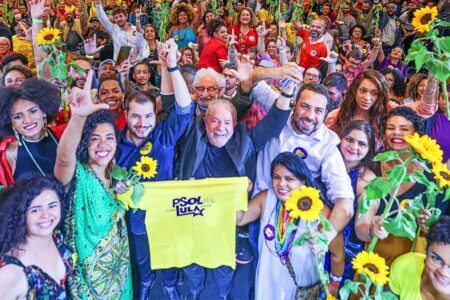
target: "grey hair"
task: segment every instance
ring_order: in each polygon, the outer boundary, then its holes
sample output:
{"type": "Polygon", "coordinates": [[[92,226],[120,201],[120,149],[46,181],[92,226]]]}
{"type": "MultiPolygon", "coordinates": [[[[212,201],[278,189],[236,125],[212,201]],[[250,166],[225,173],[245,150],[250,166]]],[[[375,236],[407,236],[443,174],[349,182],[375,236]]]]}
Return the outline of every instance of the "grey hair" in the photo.
{"type": "Polygon", "coordinates": [[[214,108],[217,106],[224,106],[229,110],[232,115],[234,125],[235,124],[237,124],[237,113],[236,109],[232,103],[229,100],[220,98],[222,99],[211,100],[213,101],[209,102],[207,111],[206,112],[205,116],[208,116],[212,110],[214,108]]]}
{"type": "Polygon", "coordinates": [[[193,86],[196,87],[198,86],[198,83],[200,79],[206,76],[210,76],[214,78],[216,80],[217,86],[218,87],[220,87],[220,80],[218,74],[213,68],[209,67],[207,68],[203,68],[198,70],[196,74],[193,82],[193,86]]]}
{"type": "Polygon", "coordinates": [[[226,85],[226,79],[224,75],[220,73],[218,73],[218,85],[219,89],[224,88],[226,85]]]}

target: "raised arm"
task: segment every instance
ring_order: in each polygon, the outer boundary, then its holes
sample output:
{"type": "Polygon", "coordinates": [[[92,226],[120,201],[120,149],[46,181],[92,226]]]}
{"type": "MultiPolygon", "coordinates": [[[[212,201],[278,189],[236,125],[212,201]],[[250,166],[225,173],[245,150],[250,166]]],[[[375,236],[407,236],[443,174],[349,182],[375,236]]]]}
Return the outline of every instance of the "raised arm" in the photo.
{"type": "Polygon", "coordinates": [[[97,13],[98,18],[101,23],[110,34],[113,30],[114,24],[110,21],[105,12],[101,3],[101,0],[94,0],[95,6],[97,13]]]}
{"type": "Polygon", "coordinates": [[[243,226],[252,222],[258,219],[262,216],[264,212],[264,208],[267,196],[267,191],[263,191],[259,193],[258,193],[249,203],[247,211],[239,211],[237,212],[236,223],[237,226],[243,226]]]}
{"type": "Polygon", "coordinates": [[[374,63],[378,55],[378,52],[380,52],[381,46],[381,39],[377,38],[373,38],[375,39],[372,39],[373,45],[374,45],[372,49],[371,49],[367,58],[364,62],[361,63],[364,70],[368,68],[370,65],[374,63]]]}
{"type": "Polygon", "coordinates": [[[259,56],[263,56],[266,52],[265,45],[265,37],[269,32],[270,31],[266,29],[265,25],[265,21],[263,21],[261,26],[260,24],[256,29],[256,31],[258,35],[258,39],[257,46],[258,54],[259,56]]]}
{"type": "MultiPolygon", "coordinates": [[[[196,33],[197,28],[200,26],[201,20],[203,16],[204,10],[203,3],[199,1],[197,3],[197,11],[192,22],[191,26],[194,30],[196,33]]],[[[206,1],[205,5],[207,6],[209,3],[209,1],[206,1]]]]}
{"type": "MultiPolygon", "coordinates": [[[[40,48],[36,41],[36,36],[39,34],[43,27],[43,22],[42,17],[50,11],[49,7],[45,5],[46,0],[31,0],[31,6],[30,11],[32,19],[32,42],[36,68],[38,68],[45,59],[47,57],[47,53],[40,48]]],[[[43,67],[41,78],[50,78],[50,70],[48,66],[43,67]]]]}
{"type": "Polygon", "coordinates": [[[80,0],[79,2],[80,16],[80,25],[83,36],[84,35],[87,33],[88,29],[88,13],[86,7],[86,6],[83,0],[80,0]]]}
{"type": "Polygon", "coordinates": [[[90,95],[90,90],[93,74],[92,69],[87,75],[84,89],[82,90],[76,87],[73,88],[71,93],[68,98],[71,110],[71,118],[62,136],[58,145],[54,171],[56,178],[64,185],[68,185],[72,179],[75,173],[76,163],[76,152],[81,138],[84,125],[88,116],[94,112],[101,109],[106,109],[110,106],[106,104],[96,104],[92,103],[90,95]]]}

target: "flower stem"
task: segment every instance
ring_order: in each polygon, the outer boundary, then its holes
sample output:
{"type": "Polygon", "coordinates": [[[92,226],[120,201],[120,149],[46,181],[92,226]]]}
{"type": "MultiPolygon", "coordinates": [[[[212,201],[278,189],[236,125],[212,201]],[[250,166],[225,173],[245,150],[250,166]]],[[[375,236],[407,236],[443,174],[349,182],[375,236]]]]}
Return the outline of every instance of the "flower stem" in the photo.
{"type": "Polygon", "coordinates": [[[446,82],[442,82],[442,89],[445,102],[445,113],[448,119],[450,120],[450,112],[449,101],[447,88],[447,84],[446,82]]]}
{"type": "MultiPolygon", "coordinates": [[[[327,295],[329,294],[328,286],[328,282],[324,269],[324,267],[322,259],[315,251],[313,251],[316,259],[317,265],[317,269],[319,276],[321,282],[324,288],[324,290],[327,295]]],[[[306,221],[307,229],[309,234],[313,239],[315,243],[315,241],[317,237],[317,231],[313,230],[310,224],[310,222],[306,221]]]]}

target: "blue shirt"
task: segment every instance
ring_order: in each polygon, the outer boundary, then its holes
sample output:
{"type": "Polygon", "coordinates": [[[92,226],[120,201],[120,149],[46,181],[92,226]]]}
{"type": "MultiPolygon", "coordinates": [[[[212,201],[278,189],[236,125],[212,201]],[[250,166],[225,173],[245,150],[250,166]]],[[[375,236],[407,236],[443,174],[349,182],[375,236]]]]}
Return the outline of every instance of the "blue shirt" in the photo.
{"type": "MultiPolygon", "coordinates": [[[[172,180],[174,177],[174,167],[175,147],[178,140],[184,133],[191,118],[193,113],[193,104],[183,108],[176,105],[176,109],[172,111],[167,119],[158,124],[143,143],[139,145],[135,145],[126,138],[127,127],[121,132],[118,145],[119,153],[117,161],[117,165],[129,169],[136,165],[136,162],[140,161],[142,156],[148,156],[157,161],[157,174],[155,178],[145,179],[145,181],[153,181],[172,180]]],[[[145,234],[145,211],[139,211],[130,214],[129,223],[131,231],[135,234],[145,234]]]]}

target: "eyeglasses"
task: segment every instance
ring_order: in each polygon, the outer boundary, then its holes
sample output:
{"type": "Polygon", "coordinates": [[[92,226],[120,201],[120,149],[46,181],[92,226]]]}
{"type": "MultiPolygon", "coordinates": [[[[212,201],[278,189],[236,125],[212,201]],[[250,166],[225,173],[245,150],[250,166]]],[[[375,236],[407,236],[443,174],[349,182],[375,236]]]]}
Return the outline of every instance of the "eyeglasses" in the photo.
{"type": "Polygon", "coordinates": [[[6,46],[10,46],[10,44],[8,43],[0,43],[0,46],[4,46],[2,47],[6,46]]]}
{"type": "Polygon", "coordinates": [[[198,87],[195,87],[195,90],[200,93],[203,93],[205,90],[210,94],[215,92],[219,89],[216,87],[208,87],[208,88],[200,86],[196,86],[198,87]]]}
{"type": "Polygon", "coordinates": [[[437,254],[430,250],[427,250],[427,254],[431,259],[431,261],[436,267],[441,268],[445,266],[446,267],[449,269],[450,269],[450,264],[446,264],[444,260],[437,254]]]}
{"type": "Polygon", "coordinates": [[[356,61],[348,59],[348,62],[352,65],[358,66],[361,62],[362,61],[356,61]]]}
{"type": "Polygon", "coordinates": [[[321,78],[320,77],[320,75],[318,75],[310,73],[305,73],[305,77],[311,77],[317,79],[321,78]]]}

